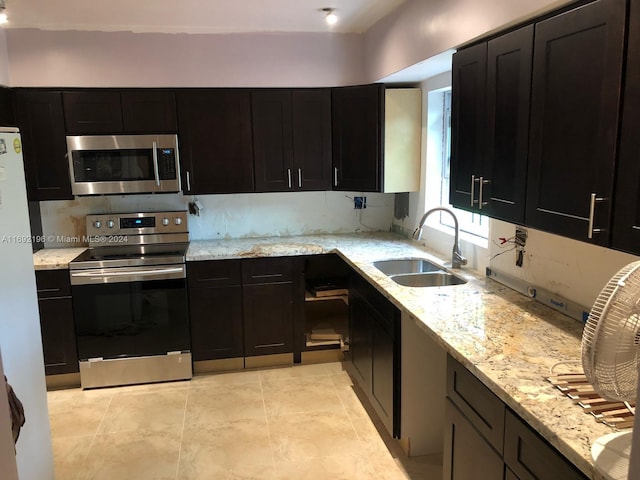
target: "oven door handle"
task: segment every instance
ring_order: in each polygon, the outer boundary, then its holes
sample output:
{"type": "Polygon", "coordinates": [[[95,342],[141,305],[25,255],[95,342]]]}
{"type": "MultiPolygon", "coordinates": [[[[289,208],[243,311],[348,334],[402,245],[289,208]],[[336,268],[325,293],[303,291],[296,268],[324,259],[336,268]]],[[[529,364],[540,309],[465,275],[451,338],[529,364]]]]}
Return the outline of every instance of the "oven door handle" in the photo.
{"type": "Polygon", "coordinates": [[[75,271],[70,274],[71,285],[84,285],[102,283],[119,283],[139,281],[160,280],[177,279],[186,278],[186,271],[184,265],[173,267],[150,268],[134,269],[119,268],[109,269],[98,269],[90,271],[75,271]]]}

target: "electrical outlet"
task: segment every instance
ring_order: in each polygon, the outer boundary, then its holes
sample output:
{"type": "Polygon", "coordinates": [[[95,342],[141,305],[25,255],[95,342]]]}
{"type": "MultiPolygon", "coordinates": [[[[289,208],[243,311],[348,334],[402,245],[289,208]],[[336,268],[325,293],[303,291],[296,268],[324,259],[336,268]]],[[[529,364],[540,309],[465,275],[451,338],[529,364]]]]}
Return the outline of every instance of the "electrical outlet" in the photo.
{"type": "Polygon", "coordinates": [[[355,197],[354,198],[354,209],[362,209],[366,208],[366,197],[361,197],[357,196],[355,197]]]}

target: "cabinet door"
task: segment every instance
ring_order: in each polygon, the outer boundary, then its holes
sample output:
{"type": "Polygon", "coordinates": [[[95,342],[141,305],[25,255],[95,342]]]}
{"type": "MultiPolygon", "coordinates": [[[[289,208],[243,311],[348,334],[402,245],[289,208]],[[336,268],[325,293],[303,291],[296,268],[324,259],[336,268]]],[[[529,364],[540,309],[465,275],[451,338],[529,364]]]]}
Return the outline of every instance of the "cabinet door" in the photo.
{"type": "Polygon", "coordinates": [[[0,87],[0,125],[5,126],[10,126],[14,125],[13,110],[12,112],[10,89],[7,87],[0,87]]]}
{"type": "Polygon", "coordinates": [[[616,186],[614,200],[612,247],[617,249],[636,254],[640,254],[640,163],[637,156],[640,151],[640,87],[640,16],[637,11],[638,3],[632,1],[632,10],[629,16],[629,36],[627,45],[626,68],[624,90],[624,102],[622,116],[616,186]]]}
{"type": "Polygon", "coordinates": [[[534,431],[520,420],[512,412],[507,412],[505,426],[505,442],[504,461],[520,480],[552,480],[556,479],[571,480],[583,480],[587,478],[580,472],[534,431]]]}
{"type": "Polygon", "coordinates": [[[333,144],[334,190],[351,191],[381,191],[383,127],[384,109],[384,86],[380,84],[362,86],[333,88],[332,93],[332,122],[333,144]]]}
{"type": "Polygon", "coordinates": [[[183,174],[182,181],[184,194],[205,194],[250,192],[254,191],[252,138],[251,129],[251,104],[249,91],[233,90],[183,91],[177,93],[178,119],[183,174]]]}
{"type": "Polygon", "coordinates": [[[315,89],[311,90],[293,90],[292,95],[293,137],[293,161],[294,165],[293,178],[293,184],[298,189],[307,191],[316,190],[331,190],[332,143],[331,136],[331,91],[327,89],[315,89]]]}
{"type": "Polygon", "coordinates": [[[109,134],[122,133],[123,129],[120,93],[116,91],[81,91],[77,92],[63,92],[63,99],[66,128],[67,134],[109,134]]]}
{"type": "Polygon", "coordinates": [[[41,332],[46,375],[74,373],[79,371],[73,315],[73,305],[70,297],[40,299],[38,303],[40,315],[41,332]]]}
{"type": "Polygon", "coordinates": [[[148,133],[152,134],[165,133],[175,133],[177,130],[177,117],[174,93],[169,91],[136,91],[125,91],[120,94],[122,113],[123,130],[127,133],[148,133]]]}
{"type": "Polygon", "coordinates": [[[614,163],[615,159],[624,38],[625,2],[614,0],[597,0],[588,4],[536,24],[534,51],[526,216],[526,224],[554,233],[603,245],[608,245],[614,163]],[[590,235],[590,223],[594,233],[590,235]]]}
{"type": "Polygon", "coordinates": [[[452,74],[451,148],[450,171],[450,203],[456,207],[471,210],[477,210],[478,181],[483,161],[486,114],[485,94],[486,76],[487,44],[483,43],[458,51],[453,55],[452,74]]]}
{"type": "Polygon", "coordinates": [[[272,284],[243,285],[244,330],[245,356],[267,355],[293,352],[293,290],[292,283],[276,283],[272,284]]]}
{"type": "Polygon", "coordinates": [[[243,357],[242,298],[242,286],[236,286],[205,288],[194,288],[189,290],[189,297],[191,332],[191,350],[194,361],[239,357],[243,357]]]}
{"type": "Polygon", "coordinates": [[[353,294],[351,289],[349,302],[350,312],[350,337],[349,354],[352,368],[350,369],[354,374],[361,388],[369,395],[370,393],[372,381],[372,334],[371,309],[361,296],[353,294]]]}
{"type": "Polygon", "coordinates": [[[487,59],[487,147],[483,166],[480,172],[478,204],[479,211],[491,217],[520,224],[524,223],[529,121],[529,116],[533,38],[533,26],[529,25],[513,32],[501,36],[488,42],[487,59]]]}
{"type": "Polygon", "coordinates": [[[255,90],[251,94],[254,161],[255,171],[255,184],[257,192],[282,191],[295,190],[293,166],[292,119],[291,91],[286,90],[255,90]]]}
{"type": "Polygon", "coordinates": [[[22,139],[27,189],[29,200],[34,201],[74,199],[71,190],[66,144],[61,93],[56,91],[30,90],[20,89],[14,92],[14,107],[16,124],[20,129],[22,139]]]}
{"type": "Polygon", "coordinates": [[[503,478],[504,465],[501,457],[484,439],[448,398],[445,405],[445,433],[443,463],[443,480],[498,480],[503,478]]]}
{"type": "Polygon", "coordinates": [[[377,406],[376,410],[379,414],[382,421],[390,432],[393,432],[395,407],[394,396],[396,392],[394,388],[394,368],[395,364],[394,351],[394,339],[378,322],[374,320],[371,325],[372,329],[371,336],[371,358],[372,380],[371,384],[372,396],[377,406]]]}

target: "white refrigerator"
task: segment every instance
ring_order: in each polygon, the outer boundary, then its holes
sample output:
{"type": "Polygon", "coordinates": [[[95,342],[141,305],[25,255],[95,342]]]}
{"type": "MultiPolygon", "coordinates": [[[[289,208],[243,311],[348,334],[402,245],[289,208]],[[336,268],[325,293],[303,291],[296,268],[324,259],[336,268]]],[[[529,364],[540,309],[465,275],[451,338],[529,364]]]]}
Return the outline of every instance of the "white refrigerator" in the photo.
{"type": "MultiPolygon", "coordinates": [[[[26,422],[22,429],[14,453],[13,440],[7,445],[7,435],[11,435],[11,427],[8,423],[6,412],[0,412],[0,474],[3,480],[54,480],[52,447],[48,415],[44,368],[29,217],[26,192],[21,139],[17,128],[0,128],[0,350],[5,374],[24,407],[26,422]]],[[[0,392],[4,400],[6,396],[3,383],[0,392]]]]}

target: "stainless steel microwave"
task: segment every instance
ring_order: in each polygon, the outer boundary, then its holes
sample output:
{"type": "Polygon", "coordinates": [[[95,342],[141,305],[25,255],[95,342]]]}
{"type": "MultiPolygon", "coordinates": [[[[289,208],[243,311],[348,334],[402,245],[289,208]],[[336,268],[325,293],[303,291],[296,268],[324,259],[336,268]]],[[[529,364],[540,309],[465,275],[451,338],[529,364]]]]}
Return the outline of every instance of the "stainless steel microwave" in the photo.
{"type": "Polygon", "coordinates": [[[72,193],[76,195],[125,194],[138,193],[158,193],[179,192],[181,188],[180,181],[180,170],[177,135],[102,135],[98,136],[66,136],[72,193]]]}

